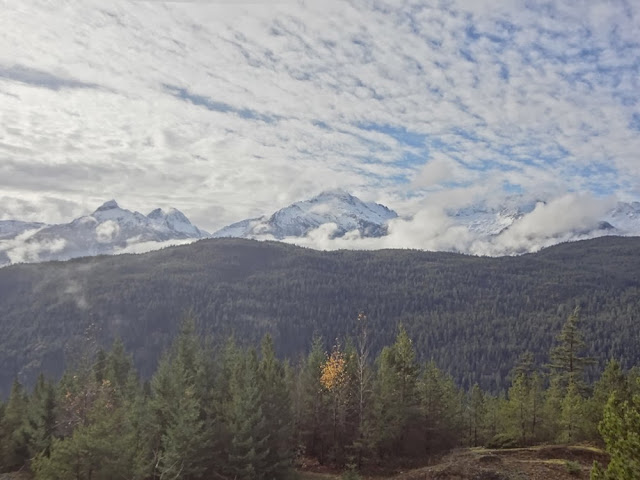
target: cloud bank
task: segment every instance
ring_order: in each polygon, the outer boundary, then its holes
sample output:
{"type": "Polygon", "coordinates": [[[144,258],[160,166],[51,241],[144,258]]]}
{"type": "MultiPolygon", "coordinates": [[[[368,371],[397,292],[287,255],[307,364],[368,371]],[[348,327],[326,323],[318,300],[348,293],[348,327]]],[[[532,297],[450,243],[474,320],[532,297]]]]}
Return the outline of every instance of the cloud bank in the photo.
{"type": "MultiPolygon", "coordinates": [[[[443,207],[425,207],[412,217],[392,219],[388,224],[388,235],[377,238],[364,238],[356,230],[334,239],[335,224],[325,224],[310,232],[304,238],[290,237],[283,240],[288,243],[321,250],[356,249],[368,250],[394,248],[457,252],[474,255],[489,256],[515,255],[534,252],[559,243],[585,239],[612,234],[612,230],[603,225],[602,220],[615,205],[613,198],[605,200],[586,194],[568,194],[546,202],[538,202],[532,211],[510,221],[498,234],[488,234],[476,230],[458,220],[443,207]]],[[[273,240],[267,236],[262,236],[261,240],[273,240]]]]}
{"type": "MultiPolygon", "coordinates": [[[[622,0],[563,2],[374,1],[284,2],[83,2],[60,8],[42,0],[5,5],[0,23],[0,217],[58,223],[83,214],[112,197],[143,208],[178,205],[197,225],[211,231],[241,219],[256,217],[327,189],[341,187],[366,200],[389,204],[414,220],[394,224],[398,244],[414,246],[421,234],[428,245],[475,244],[434,207],[422,208],[426,199],[439,198],[463,206],[520,192],[542,199],[566,193],[637,199],[640,195],[640,9],[635,3],[622,0]],[[435,233],[442,226],[448,234],[435,233]]],[[[526,226],[502,240],[516,250],[529,241],[526,226]]]]}

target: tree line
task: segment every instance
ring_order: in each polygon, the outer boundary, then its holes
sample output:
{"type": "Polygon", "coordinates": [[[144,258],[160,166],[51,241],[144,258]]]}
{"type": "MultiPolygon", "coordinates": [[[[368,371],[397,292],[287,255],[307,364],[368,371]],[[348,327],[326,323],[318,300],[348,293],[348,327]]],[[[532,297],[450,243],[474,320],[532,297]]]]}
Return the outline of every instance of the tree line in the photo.
{"type": "Polygon", "coordinates": [[[396,325],[402,323],[412,339],[420,364],[432,359],[452,374],[457,384],[468,391],[476,383],[493,394],[510,386],[510,371],[523,351],[532,351],[536,363],[545,363],[555,335],[577,302],[581,306],[589,355],[599,362],[586,368],[587,381],[594,381],[609,357],[617,358],[626,369],[640,362],[636,329],[640,304],[640,238],[604,238],[555,246],[535,254],[501,258],[486,258],[448,253],[401,250],[321,252],[273,242],[261,242],[237,239],[214,239],[140,255],[107,256],[38,264],[14,265],[0,270],[0,398],[7,398],[15,375],[31,390],[41,370],[54,379],[70,368],[68,353],[85,340],[80,335],[90,323],[101,326],[96,335],[99,344],[108,349],[116,338],[122,338],[142,379],[151,378],[160,357],[176,337],[180,316],[190,307],[216,339],[234,335],[243,346],[258,345],[265,333],[271,333],[278,356],[292,359],[308,354],[314,332],[324,336],[328,350],[335,338],[355,337],[354,314],[365,309],[371,332],[371,354],[376,356],[397,337],[396,325]]]}
{"type": "Polygon", "coordinates": [[[38,479],[56,480],[147,479],[294,479],[297,466],[310,461],[347,469],[348,478],[357,478],[357,472],[373,467],[420,464],[457,446],[482,446],[501,448],[556,442],[571,443],[587,441],[604,445],[612,458],[608,466],[594,466],[593,479],[640,479],[640,370],[624,371],[619,362],[611,359],[595,384],[585,382],[585,369],[590,363],[579,327],[579,310],[575,310],[567,319],[543,367],[537,367],[531,354],[524,354],[513,367],[508,391],[492,395],[478,386],[464,390],[431,360],[420,364],[415,346],[406,329],[400,325],[394,342],[372,356],[373,331],[364,312],[358,315],[353,336],[335,342],[327,352],[321,338],[314,338],[308,355],[294,362],[278,359],[270,336],[264,336],[259,350],[239,346],[232,337],[219,347],[198,332],[193,316],[182,322],[180,334],[162,358],[151,380],[142,383],[121,341],[116,341],[109,351],[81,351],[74,366],[55,383],[41,375],[30,393],[16,380],[6,403],[0,405],[0,472],[28,469],[38,479]]]}

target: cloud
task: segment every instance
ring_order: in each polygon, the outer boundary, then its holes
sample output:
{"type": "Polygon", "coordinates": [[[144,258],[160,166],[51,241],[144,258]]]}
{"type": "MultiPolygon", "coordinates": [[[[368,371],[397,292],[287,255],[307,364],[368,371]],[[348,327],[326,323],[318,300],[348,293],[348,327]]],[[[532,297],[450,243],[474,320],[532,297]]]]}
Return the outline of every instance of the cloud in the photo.
{"type": "Polygon", "coordinates": [[[89,306],[85,293],[83,285],[79,281],[75,280],[68,280],[65,286],[64,295],[70,296],[75,302],[78,309],[82,310],[86,310],[89,306]]]}
{"type": "Polygon", "coordinates": [[[64,239],[56,239],[40,241],[34,241],[31,237],[41,229],[29,230],[22,233],[13,238],[9,239],[0,240],[0,253],[4,253],[8,259],[10,263],[21,263],[36,262],[40,260],[41,255],[43,255],[60,252],[64,249],[66,243],[64,239]]]}
{"type": "Polygon", "coordinates": [[[57,223],[93,210],[106,196],[148,211],[158,206],[177,206],[201,227],[211,231],[244,218],[257,217],[330,188],[341,187],[374,201],[390,199],[409,206],[413,200],[472,188],[477,201],[499,198],[514,188],[533,196],[579,192],[638,198],[640,194],[640,141],[635,120],[640,104],[640,28],[638,7],[626,1],[539,4],[517,0],[499,3],[456,1],[434,4],[424,1],[394,2],[297,2],[244,4],[235,2],[100,2],[94,0],[61,10],[39,0],[3,9],[3,40],[0,50],[0,99],[7,122],[0,122],[0,196],[0,218],[22,218],[57,223]]]}
{"type": "Polygon", "coordinates": [[[119,226],[116,221],[111,220],[107,220],[97,226],[95,230],[96,236],[97,241],[101,243],[108,243],[112,241],[118,234],[120,230],[119,226]]]}
{"type": "Polygon", "coordinates": [[[187,239],[179,240],[177,239],[160,242],[154,241],[141,241],[138,237],[134,237],[127,240],[125,247],[114,250],[113,254],[125,254],[123,253],[137,254],[144,253],[172,246],[189,244],[198,240],[196,239],[187,239]]]}
{"type": "MultiPolygon", "coordinates": [[[[393,248],[454,252],[485,256],[514,255],[533,252],[561,242],[585,239],[610,234],[609,230],[602,228],[601,221],[615,204],[614,198],[602,199],[586,194],[569,194],[552,199],[547,203],[539,202],[532,211],[517,218],[505,217],[496,235],[470,229],[469,224],[449,214],[444,206],[423,206],[413,217],[392,219],[388,223],[388,235],[378,238],[363,238],[356,230],[342,237],[334,238],[336,224],[324,224],[310,232],[303,238],[285,238],[285,242],[320,250],[361,249],[367,250],[393,248]]],[[[273,239],[265,236],[263,240],[273,239]]]]}
{"type": "Polygon", "coordinates": [[[543,248],[562,242],[595,237],[611,233],[607,230],[602,229],[600,223],[606,214],[615,204],[614,199],[603,199],[584,194],[569,194],[552,200],[548,203],[538,203],[533,211],[517,220],[498,236],[487,241],[483,240],[474,242],[470,249],[471,254],[492,255],[517,254],[537,251],[543,248]]]}

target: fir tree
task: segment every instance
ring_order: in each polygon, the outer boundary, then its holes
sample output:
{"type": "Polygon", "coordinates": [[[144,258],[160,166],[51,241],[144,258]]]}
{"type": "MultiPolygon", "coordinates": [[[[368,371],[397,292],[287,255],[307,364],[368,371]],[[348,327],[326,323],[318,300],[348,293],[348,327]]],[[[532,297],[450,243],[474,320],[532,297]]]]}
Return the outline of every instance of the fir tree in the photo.
{"type": "Polygon", "coordinates": [[[573,382],[580,390],[584,390],[584,370],[585,366],[593,362],[592,359],[581,355],[582,352],[586,349],[586,345],[582,338],[582,335],[579,329],[580,311],[579,307],[576,307],[565,323],[560,334],[556,337],[558,344],[550,351],[551,362],[549,366],[552,371],[552,375],[557,378],[560,386],[564,389],[568,387],[569,383],[573,382]]]}
{"type": "Polygon", "coordinates": [[[485,439],[484,433],[487,411],[484,394],[477,383],[475,384],[472,389],[469,402],[470,432],[470,444],[475,447],[483,444],[485,439]]]}
{"type": "Polygon", "coordinates": [[[610,456],[610,460],[606,469],[595,463],[591,475],[591,480],[635,480],[640,478],[640,396],[635,395],[631,401],[620,402],[615,398],[617,394],[613,393],[605,408],[602,422],[600,424],[599,429],[605,443],[607,452],[610,456]]]}
{"type": "Polygon", "coordinates": [[[24,422],[27,416],[28,410],[28,397],[23,387],[17,379],[14,379],[10,395],[7,403],[4,408],[0,430],[3,436],[0,440],[0,467],[5,471],[11,471],[20,467],[26,462],[29,457],[28,439],[24,427],[24,422]]]}
{"type": "Polygon", "coordinates": [[[268,445],[268,452],[265,462],[265,478],[273,479],[284,478],[290,471],[292,460],[292,447],[291,400],[285,376],[285,371],[281,362],[276,357],[272,339],[268,334],[262,341],[262,354],[259,369],[259,385],[262,396],[262,405],[266,426],[266,430],[270,433],[268,445]]]}
{"type": "Polygon", "coordinates": [[[56,395],[54,385],[46,381],[42,373],[38,378],[32,396],[31,396],[24,426],[28,441],[29,457],[33,458],[38,454],[49,455],[51,444],[54,434],[57,420],[56,413],[56,395]]]}
{"type": "Polygon", "coordinates": [[[232,436],[229,454],[229,473],[231,477],[240,480],[264,480],[273,478],[273,471],[267,463],[270,436],[267,430],[267,423],[262,408],[263,401],[259,387],[258,374],[258,363],[254,352],[250,352],[246,357],[241,368],[237,370],[231,382],[232,406],[229,429],[232,436]]]}

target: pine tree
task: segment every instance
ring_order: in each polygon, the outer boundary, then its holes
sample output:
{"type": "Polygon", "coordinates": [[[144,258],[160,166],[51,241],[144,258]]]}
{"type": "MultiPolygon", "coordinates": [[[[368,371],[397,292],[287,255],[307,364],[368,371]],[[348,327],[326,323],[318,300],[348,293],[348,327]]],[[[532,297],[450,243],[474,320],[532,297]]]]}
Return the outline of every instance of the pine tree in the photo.
{"type": "Polygon", "coordinates": [[[415,442],[414,434],[421,438],[418,421],[420,416],[418,388],[418,378],[419,370],[416,360],[416,355],[409,337],[405,329],[401,326],[395,342],[391,347],[385,347],[380,354],[378,361],[378,375],[376,381],[376,399],[375,410],[377,429],[376,440],[380,454],[394,453],[399,456],[417,454],[420,449],[420,443],[415,442]]]}
{"type": "Polygon", "coordinates": [[[531,391],[529,379],[524,373],[519,373],[513,380],[508,393],[508,413],[510,421],[510,433],[514,438],[518,439],[518,443],[523,446],[529,444],[529,434],[532,415],[531,404],[531,391]]]}
{"type": "Polygon", "coordinates": [[[485,426],[487,411],[484,394],[477,383],[473,387],[470,395],[469,404],[470,430],[470,444],[474,447],[484,444],[485,438],[485,426]]]}
{"type": "Polygon", "coordinates": [[[372,378],[371,369],[369,364],[370,346],[369,330],[367,317],[363,312],[359,312],[357,319],[357,328],[358,334],[356,340],[356,347],[357,353],[355,367],[355,390],[354,394],[357,402],[357,433],[353,445],[354,452],[357,459],[357,467],[361,468],[364,457],[369,449],[371,437],[370,424],[370,405],[372,390],[372,378]]]}
{"type": "Polygon", "coordinates": [[[560,421],[561,417],[562,405],[565,395],[565,391],[560,384],[559,378],[552,376],[550,380],[549,386],[544,393],[544,401],[542,413],[542,427],[539,438],[544,441],[555,441],[561,436],[562,426],[560,421]]]}
{"type": "Polygon", "coordinates": [[[421,424],[423,431],[424,438],[422,442],[425,453],[429,455],[453,447],[458,443],[461,434],[460,395],[451,377],[445,374],[431,361],[426,364],[419,383],[420,409],[422,419],[421,424]]]}
{"type": "Polygon", "coordinates": [[[613,393],[605,408],[602,422],[599,427],[600,432],[605,442],[607,452],[610,456],[608,467],[604,469],[595,463],[591,475],[591,480],[635,480],[640,478],[640,396],[635,395],[631,401],[620,402],[615,398],[617,394],[613,393]]]}
{"type": "Polygon", "coordinates": [[[32,395],[30,400],[24,427],[28,440],[29,457],[32,458],[41,453],[48,457],[50,452],[51,444],[54,434],[57,420],[56,415],[56,397],[54,385],[46,381],[42,373],[38,378],[32,395]]]}
{"type": "MultiPolygon", "coordinates": [[[[152,380],[152,389],[153,393],[150,406],[155,416],[155,432],[150,432],[153,438],[152,443],[156,458],[157,474],[165,478],[175,478],[194,479],[201,478],[209,471],[215,471],[222,467],[214,465],[216,458],[213,454],[213,432],[210,426],[210,419],[206,417],[203,403],[206,392],[206,383],[204,378],[205,364],[202,347],[199,339],[195,332],[195,320],[191,317],[186,317],[182,322],[181,331],[168,355],[162,359],[152,380]]],[[[124,365],[122,361],[115,365],[124,365]]]]}
{"type": "Polygon", "coordinates": [[[300,394],[299,408],[296,414],[296,421],[298,433],[305,454],[317,458],[322,465],[327,459],[328,448],[330,441],[326,426],[326,421],[329,416],[328,403],[326,392],[321,383],[322,367],[326,358],[321,338],[315,337],[313,341],[311,350],[301,370],[299,384],[300,394]]]}
{"type": "Polygon", "coordinates": [[[559,385],[564,391],[572,381],[581,391],[584,391],[584,370],[585,366],[593,362],[592,359],[581,355],[586,346],[578,327],[580,308],[576,307],[565,323],[561,332],[557,338],[558,345],[553,348],[550,355],[551,359],[550,367],[552,371],[552,375],[558,379],[559,385]]]}
{"type": "Polygon", "coordinates": [[[162,436],[162,453],[159,460],[159,470],[162,479],[193,479],[202,478],[207,469],[207,461],[209,442],[209,433],[206,428],[206,423],[201,417],[201,410],[199,400],[196,395],[195,387],[191,385],[185,385],[183,390],[174,409],[166,430],[162,436]]]}
{"type": "Polygon", "coordinates": [[[265,478],[272,478],[276,479],[283,478],[288,474],[291,467],[293,454],[292,449],[291,399],[287,386],[283,364],[276,359],[272,337],[268,335],[263,338],[258,380],[262,398],[262,407],[266,425],[266,431],[270,432],[267,456],[265,460],[265,478]]]}
{"type": "Polygon", "coordinates": [[[600,440],[601,438],[598,430],[598,426],[602,420],[605,407],[612,394],[615,393],[615,397],[618,402],[623,402],[632,399],[630,386],[627,377],[623,371],[619,362],[612,359],[607,364],[602,374],[599,379],[594,385],[592,396],[588,400],[585,406],[587,418],[586,426],[587,430],[586,434],[589,439],[594,440],[600,440]]]}
{"type": "Polygon", "coordinates": [[[271,466],[267,464],[267,458],[269,454],[269,445],[270,435],[267,429],[267,423],[262,408],[263,401],[259,386],[258,362],[255,354],[252,350],[245,358],[241,368],[237,370],[231,382],[232,400],[232,407],[229,427],[232,437],[229,455],[229,475],[239,480],[263,480],[275,478],[271,466]]]}
{"type": "Polygon", "coordinates": [[[562,402],[561,413],[561,423],[562,429],[560,437],[561,441],[569,443],[575,442],[581,439],[583,423],[583,399],[580,393],[578,386],[575,382],[571,381],[568,386],[565,396],[562,402]]]}
{"type": "Polygon", "coordinates": [[[109,381],[105,379],[96,391],[85,422],[76,426],[71,435],[65,438],[56,438],[52,440],[49,457],[43,451],[34,458],[32,467],[37,480],[65,480],[71,478],[78,480],[106,480],[116,478],[131,478],[133,451],[131,441],[131,432],[125,419],[125,410],[109,381]]]}
{"type": "Polygon", "coordinates": [[[0,446],[0,465],[3,471],[10,471],[22,467],[29,458],[28,439],[24,427],[24,422],[27,416],[28,408],[28,397],[22,385],[15,379],[13,383],[8,401],[4,408],[4,412],[0,429],[3,435],[0,446]]]}

